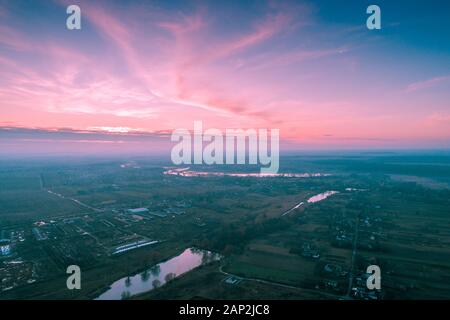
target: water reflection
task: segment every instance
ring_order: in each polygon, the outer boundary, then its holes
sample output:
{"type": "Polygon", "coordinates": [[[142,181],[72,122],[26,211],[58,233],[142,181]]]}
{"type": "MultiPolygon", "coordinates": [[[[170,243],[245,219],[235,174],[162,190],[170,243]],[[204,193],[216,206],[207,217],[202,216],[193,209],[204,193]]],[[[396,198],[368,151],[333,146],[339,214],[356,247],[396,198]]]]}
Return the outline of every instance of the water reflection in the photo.
{"type": "Polygon", "coordinates": [[[130,287],[131,284],[131,280],[129,276],[128,276],[125,281],[125,285],[126,287],[130,287]]]}
{"type": "Polygon", "coordinates": [[[158,277],[161,271],[161,268],[159,264],[154,266],[149,269],[150,272],[153,277],[158,277]]]}
{"type": "Polygon", "coordinates": [[[144,282],[148,281],[149,277],[150,277],[149,270],[145,270],[145,271],[141,273],[141,280],[144,282]]]}
{"type": "Polygon", "coordinates": [[[316,195],[312,197],[307,200],[308,203],[313,203],[318,202],[327,198],[330,196],[338,193],[338,191],[327,191],[316,195]]]}
{"type": "Polygon", "coordinates": [[[258,178],[281,177],[299,178],[322,177],[329,176],[332,174],[320,173],[244,173],[222,172],[217,172],[193,171],[189,167],[185,168],[165,168],[168,169],[162,173],[165,175],[173,175],[185,177],[198,177],[211,176],[222,177],[226,176],[233,177],[254,177],[258,178]]]}

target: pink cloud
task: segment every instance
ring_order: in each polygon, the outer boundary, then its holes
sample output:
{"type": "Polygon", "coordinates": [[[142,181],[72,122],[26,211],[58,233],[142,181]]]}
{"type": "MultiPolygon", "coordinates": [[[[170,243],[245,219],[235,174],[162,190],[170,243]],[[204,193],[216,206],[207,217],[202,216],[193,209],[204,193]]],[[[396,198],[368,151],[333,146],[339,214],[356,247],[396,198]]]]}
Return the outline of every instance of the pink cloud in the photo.
{"type": "MultiPolygon", "coordinates": [[[[19,27],[14,29],[0,21],[0,111],[2,120],[18,125],[27,126],[69,127],[78,130],[97,128],[134,131],[169,131],[181,127],[190,128],[194,120],[204,120],[205,127],[226,128],[280,128],[282,138],[309,143],[363,143],[380,144],[410,138],[446,136],[445,122],[437,117],[428,119],[441,124],[438,129],[426,125],[423,104],[409,97],[397,97],[386,82],[375,78],[367,85],[367,73],[373,71],[369,58],[358,53],[364,49],[350,40],[346,46],[345,28],[323,28],[317,23],[318,34],[302,28],[311,21],[311,11],[293,7],[290,3],[270,2],[261,6],[265,14],[236,16],[238,28],[229,28],[206,7],[189,8],[175,12],[140,4],[125,11],[113,2],[82,2],[83,29],[79,33],[30,35],[19,27]],[[364,68],[352,68],[355,64],[364,68]]],[[[450,77],[444,76],[410,84],[405,91],[413,92],[445,83],[450,77]]],[[[445,96],[438,95],[426,103],[438,111],[445,107],[445,96]]],[[[392,76],[391,84],[397,79],[386,71],[386,77],[392,76]]]]}
{"type": "Polygon", "coordinates": [[[310,50],[300,49],[283,54],[271,53],[267,53],[253,59],[245,65],[243,65],[240,67],[250,70],[260,70],[268,68],[274,68],[286,66],[293,64],[315,59],[332,56],[346,54],[350,49],[343,47],[341,48],[337,48],[317,50],[310,50]]]}
{"type": "Polygon", "coordinates": [[[450,76],[442,76],[440,77],[436,77],[422,81],[416,82],[409,84],[404,91],[409,93],[425,89],[430,88],[442,83],[450,80],[450,76]]]}
{"type": "Polygon", "coordinates": [[[32,49],[30,42],[25,39],[20,32],[18,32],[10,27],[4,25],[0,25],[0,44],[4,45],[9,48],[13,49],[17,51],[24,51],[32,49]]]}

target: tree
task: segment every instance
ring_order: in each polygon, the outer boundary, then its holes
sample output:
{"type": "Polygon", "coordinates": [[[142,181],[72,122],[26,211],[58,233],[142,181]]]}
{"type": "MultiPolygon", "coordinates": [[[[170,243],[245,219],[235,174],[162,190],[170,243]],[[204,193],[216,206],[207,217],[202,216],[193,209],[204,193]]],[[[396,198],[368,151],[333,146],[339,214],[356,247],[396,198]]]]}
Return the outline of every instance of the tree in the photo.
{"type": "Polygon", "coordinates": [[[159,279],[155,279],[152,283],[153,288],[157,288],[161,286],[161,281],[159,279]]]}
{"type": "Polygon", "coordinates": [[[176,274],[174,273],[168,273],[165,277],[165,281],[166,283],[172,281],[176,276],[176,274]]]}

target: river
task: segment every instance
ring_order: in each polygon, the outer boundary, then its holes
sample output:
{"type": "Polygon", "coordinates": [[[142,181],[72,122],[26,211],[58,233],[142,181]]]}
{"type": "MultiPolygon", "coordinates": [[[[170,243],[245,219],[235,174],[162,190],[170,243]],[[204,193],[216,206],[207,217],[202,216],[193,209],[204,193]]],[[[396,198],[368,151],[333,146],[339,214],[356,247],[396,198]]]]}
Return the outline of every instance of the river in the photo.
{"type": "Polygon", "coordinates": [[[193,248],[188,248],[180,254],[164,262],[158,264],[148,269],[141,273],[131,276],[122,278],[111,284],[109,289],[95,299],[98,300],[120,300],[138,294],[150,291],[165,284],[166,282],[171,280],[202,265],[215,261],[220,260],[220,255],[209,251],[193,248]]]}

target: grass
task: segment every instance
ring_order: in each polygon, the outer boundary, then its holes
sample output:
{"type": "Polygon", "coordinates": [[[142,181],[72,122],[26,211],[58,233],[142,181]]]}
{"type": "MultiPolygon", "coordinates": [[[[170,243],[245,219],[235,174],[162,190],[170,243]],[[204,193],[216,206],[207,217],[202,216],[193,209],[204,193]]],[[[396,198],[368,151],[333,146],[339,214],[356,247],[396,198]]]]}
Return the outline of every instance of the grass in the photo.
{"type": "Polygon", "coordinates": [[[224,270],[237,275],[248,278],[253,278],[272,281],[291,285],[298,286],[306,280],[314,277],[314,271],[315,261],[308,260],[299,256],[290,254],[287,248],[258,243],[251,244],[243,254],[232,257],[224,270]]]}

